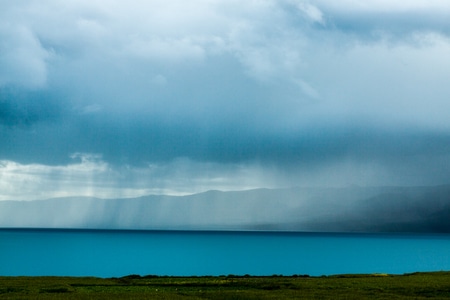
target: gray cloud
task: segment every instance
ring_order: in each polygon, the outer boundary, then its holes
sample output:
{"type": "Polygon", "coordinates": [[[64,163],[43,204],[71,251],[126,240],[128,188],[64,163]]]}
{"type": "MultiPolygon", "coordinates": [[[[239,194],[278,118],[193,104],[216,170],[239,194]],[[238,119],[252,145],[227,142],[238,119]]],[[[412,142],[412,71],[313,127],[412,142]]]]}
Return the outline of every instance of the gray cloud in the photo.
{"type": "MultiPolygon", "coordinates": [[[[118,172],[127,168],[144,172],[148,182],[156,178],[147,168],[150,164],[160,170],[173,170],[161,173],[161,185],[178,184],[170,180],[181,166],[178,160],[189,161],[189,171],[199,178],[192,191],[215,187],[240,188],[232,179],[225,184],[206,184],[207,174],[224,172],[230,178],[247,170],[257,179],[241,187],[304,185],[387,184],[441,184],[447,182],[449,166],[450,124],[448,119],[450,86],[446,81],[450,76],[449,5],[441,1],[415,1],[397,4],[380,1],[335,3],[331,1],[269,1],[241,3],[235,1],[151,2],[135,0],[131,4],[113,0],[108,7],[98,1],[51,1],[38,5],[31,1],[0,3],[0,160],[24,167],[36,164],[44,167],[37,173],[45,175],[56,166],[68,171],[74,164],[72,154],[79,153],[100,155],[102,163],[118,172]]],[[[138,175],[131,175],[127,183],[138,192],[159,190],[156,185],[143,186],[134,184],[138,175]]],[[[116,180],[102,181],[112,174],[101,172],[96,177],[104,188],[116,184],[116,180]]],[[[187,183],[180,176],[177,191],[188,192],[187,183]]]]}
{"type": "Polygon", "coordinates": [[[364,38],[368,37],[378,39],[384,35],[393,35],[393,43],[397,38],[403,40],[419,32],[436,32],[447,35],[450,34],[450,25],[447,18],[450,11],[450,5],[445,1],[408,1],[408,3],[395,3],[387,1],[345,1],[338,3],[326,0],[314,1],[327,18],[328,25],[334,27],[339,30],[350,32],[364,38]]]}
{"type": "Polygon", "coordinates": [[[20,24],[13,25],[4,20],[0,25],[0,63],[1,67],[0,74],[0,87],[7,85],[19,85],[28,88],[38,88],[45,85],[47,77],[47,66],[46,62],[49,56],[49,54],[42,46],[39,40],[29,28],[20,24]]]}
{"type": "Polygon", "coordinates": [[[40,122],[51,122],[60,119],[64,112],[63,105],[59,101],[56,96],[47,91],[30,91],[15,87],[0,89],[0,124],[10,128],[18,126],[27,127],[40,122]]]}

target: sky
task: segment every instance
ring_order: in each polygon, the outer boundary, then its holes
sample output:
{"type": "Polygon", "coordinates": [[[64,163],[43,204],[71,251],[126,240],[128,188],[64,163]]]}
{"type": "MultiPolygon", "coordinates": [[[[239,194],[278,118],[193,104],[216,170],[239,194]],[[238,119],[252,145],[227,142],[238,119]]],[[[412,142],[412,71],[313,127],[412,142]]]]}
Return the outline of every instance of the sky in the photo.
{"type": "Polygon", "coordinates": [[[18,0],[0,2],[0,200],[30,200],[69,196],[92,196],[104,198],[133,197],[150,194],[182,195],[212,190],[243,190],[252,188],[370,186],[416,186],[450,184],[450,2],[443,0],[386,1],[382,0],[253,0],[247,1],[225,0],[129,0],[92,0],[42,1],[18,0]]]}

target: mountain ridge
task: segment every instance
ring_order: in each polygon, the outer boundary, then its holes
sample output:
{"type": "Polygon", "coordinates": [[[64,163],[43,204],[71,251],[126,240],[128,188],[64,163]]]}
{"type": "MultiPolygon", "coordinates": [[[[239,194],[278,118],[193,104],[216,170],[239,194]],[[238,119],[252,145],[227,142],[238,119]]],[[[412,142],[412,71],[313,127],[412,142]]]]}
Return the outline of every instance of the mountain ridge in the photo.
{"type": "Polygon", "coordinates": [[[222,230],[267,230],[375,232],[450,232],[450,184],[438,186],[406,187],[355,187],[333,188],[305,188],[299,187],[276,189],[263,188],[240,191],[224,191],[212,190],[184,196],[158,195],[149,195],[131,198],[104,199],[93,197],[74,197],[54,198],[36,201],[0,201],[0,227],[56,228],[127,229],[176,229],[203,230],[207,229],[222,230]]]}

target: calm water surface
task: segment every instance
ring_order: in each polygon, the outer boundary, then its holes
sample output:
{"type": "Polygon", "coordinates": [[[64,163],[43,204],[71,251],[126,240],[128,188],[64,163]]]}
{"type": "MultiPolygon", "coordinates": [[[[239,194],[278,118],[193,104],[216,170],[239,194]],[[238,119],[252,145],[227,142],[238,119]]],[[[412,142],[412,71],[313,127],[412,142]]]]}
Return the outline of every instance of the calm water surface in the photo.
{"type": "Polygon", "coordinates": [[[418,271],[429,271],[450,270],[450,235],[412,234],[365,234],[245,232],[152,231],[53,230],[10,229],[0,229],[0,276],[38,275],[118,277],[130,274],[152,275],[225,275],[232,274],[271,275],[276,274],[291,275],[295,274],[324,275],[348,273],[382,273],[399,274],[418,271]]]}

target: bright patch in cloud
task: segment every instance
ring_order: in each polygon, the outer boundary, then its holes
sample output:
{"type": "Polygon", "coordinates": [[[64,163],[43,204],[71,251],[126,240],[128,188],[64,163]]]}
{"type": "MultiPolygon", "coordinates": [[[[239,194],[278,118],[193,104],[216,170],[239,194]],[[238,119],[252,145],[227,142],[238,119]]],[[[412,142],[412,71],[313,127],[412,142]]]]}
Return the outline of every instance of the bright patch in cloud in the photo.
{"type": "Polygon", "coordinates": [[[39,164],[22,164],[6,160],[0,161],[0,200],[33,200],[62,197],[79,196],[86,196],[104,198],[137,197],[152,194],[183,195],[207,191],[212,189],[221,190],[237,190],[257,188],[265,185],[271,181],[258,165],[238,166],[230,166],[211,163],[198,163],[185,159],[179,159],[166,164],[150,164],[145,167],[138,168],[129,166],[114,167],[103,161],[99,155],[76,153],[71,156],[74,161],[70,164],[62,166],[51,166],[39,164]]]}

